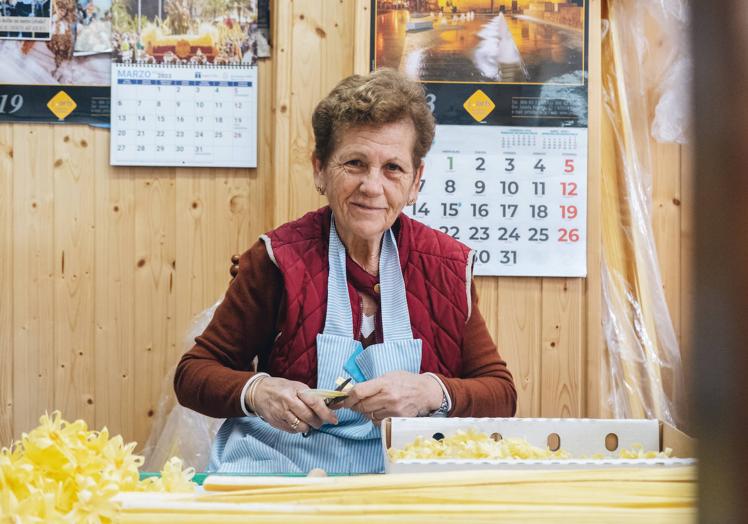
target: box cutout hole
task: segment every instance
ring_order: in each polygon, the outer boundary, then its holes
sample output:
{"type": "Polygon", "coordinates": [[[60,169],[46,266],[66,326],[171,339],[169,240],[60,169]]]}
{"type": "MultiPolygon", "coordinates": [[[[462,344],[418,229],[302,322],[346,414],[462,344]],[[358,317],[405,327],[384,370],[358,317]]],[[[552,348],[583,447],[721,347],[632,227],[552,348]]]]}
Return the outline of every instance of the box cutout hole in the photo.
{"type": "Polygon", "coordinates": [[[439,432],[435,433],[432,436],[433,439],[439,441],[443,440],[445,437],[443,433],[439,432]]]}
{"type": "Polygon", "coordinates": [[[496,432],[495,432],[490,435],[490,437],[491,439],[497,442],[502,440],[503,438],[503,437],[500,433],[496,432]]]}
{"type": "Polygon", "coordinates": [[[618,447],[619,444],[617,435],[614,433],[608,433],[605,438],[605,446],[608,451],[615,451],[618,447]]]}
{"type": "Polygon", "coordinates": [[[559,435],[555,433],[548,434],[547,443],[549,449],[554,452],[559,450],[561,445],[561,440],[559,435]]]}

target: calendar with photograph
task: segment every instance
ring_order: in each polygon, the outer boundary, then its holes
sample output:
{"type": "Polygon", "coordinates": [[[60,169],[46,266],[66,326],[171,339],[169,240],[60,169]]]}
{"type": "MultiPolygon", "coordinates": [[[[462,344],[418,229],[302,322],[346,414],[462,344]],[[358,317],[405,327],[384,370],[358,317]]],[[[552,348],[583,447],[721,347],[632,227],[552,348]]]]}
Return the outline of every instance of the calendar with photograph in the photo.
{"type": "Polygon", "coordinates": [[[222,66],[202,67],[172,64],[114,64],[112,66],[110,164],[116,165],[188,166],[203,167],[257,167],[257,66],[222,66]]]}
{"type": "Polygon", "coordinates": [[[475,275],[586,277],[586,188],[587,130],[583,128],[531,128],[496,126],[486,127],[464,126],[437,126],[436,139],[425,161],[425,169],[417,202],[405,209],[407,214],[469,245],[475,252],[475,275]]]}
{"type": "Polygon", "coordinates": [[[218,3],[207,0],[135,0],[131,1],[113,0],[111,92],[111,164],[200,167],[257,167],[257,110],[258,88],[257,57],[269,53],[269,48],[260,28],[268,4],[254,0],[218,3]]]}
{"type": "Polygon", "coordinates": [[[588,88],[587,61],[589,4],[586,0],[487,2],[471,0],[398,5],[382,0],[372,0],[372,68],[393,67],[422,85],[437,125],[435,142],[429,154],[417,203],[406,208],[409,215],[462,241],[476,252],[475,275],[546,277],[586,277],[587,163],[588,88]]]}

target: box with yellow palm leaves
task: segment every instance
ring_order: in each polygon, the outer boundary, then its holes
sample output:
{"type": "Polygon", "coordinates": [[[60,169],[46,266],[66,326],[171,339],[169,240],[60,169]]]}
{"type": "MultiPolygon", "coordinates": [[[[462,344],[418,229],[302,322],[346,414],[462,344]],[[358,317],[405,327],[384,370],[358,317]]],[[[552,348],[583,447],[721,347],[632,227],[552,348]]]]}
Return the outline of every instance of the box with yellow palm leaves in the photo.
{"type": "Polygon", "coordinates": [[[666,423],[657,420],[639,419],[485,418],[392,418],[382,421],[382,442],[387,473],[402,473],[488,469],[578,469],[612,467],[643,467],[691,465],[695,463],[693,439],[666,423]]]}

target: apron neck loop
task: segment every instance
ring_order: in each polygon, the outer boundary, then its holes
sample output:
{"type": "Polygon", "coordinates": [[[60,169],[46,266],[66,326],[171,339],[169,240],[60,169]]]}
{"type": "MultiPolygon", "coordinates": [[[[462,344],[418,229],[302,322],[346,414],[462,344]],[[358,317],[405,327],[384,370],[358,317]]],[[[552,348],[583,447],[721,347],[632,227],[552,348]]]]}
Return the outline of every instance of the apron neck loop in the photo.
{"type": "Polygon", "coordinates": [[[336,232],[334,215],[331,219],[328,252],[328,266],[329,270],[327,307],[324,334],[350,338],[352,334],[353,325],[352,312],[347,286],[346,265],[346,251],[336,232]]]}
{"type": "MultiPolygon", "coordinates": [[[[388,229],[385,233],[380,253],[379,269],[380,279],[380,298],[384,342],[413,338],[402,272],[400,266],[398,250],[392,230],[388,229]]],[[[346,251],[337,233],[333,216],[331,220],[328,253],[328,264],[329,268],[327,308],[324,334],[351,338],[353,326],[352,311],[348,291],[346,271],[346,251]]]]}
{"type": "Polygon", "coordinates": [[[380,254],[380,297],[383,338],[385,342],[413,338],[406,296],[404,281],[400,264],[398,250],[393,232],[391,228],[386,231],[380,254]]]}

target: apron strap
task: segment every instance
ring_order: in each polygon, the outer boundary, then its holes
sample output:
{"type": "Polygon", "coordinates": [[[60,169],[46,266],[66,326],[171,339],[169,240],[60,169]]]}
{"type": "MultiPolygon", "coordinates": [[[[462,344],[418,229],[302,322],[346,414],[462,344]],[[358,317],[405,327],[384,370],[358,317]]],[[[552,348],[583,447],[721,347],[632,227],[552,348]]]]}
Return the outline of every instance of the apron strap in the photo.
{"type": "Polygon", "coordinates": [[[353,326],[352,313],[348,291],[346,272],[346,251],[336,232],[334,216],[331,220],[328,253],[328,265],[329,269],[327,307],[324,334],[351,338],[353,326]]]}
{"type": "Polygon", "coordinates": [[[384,239],[380,255],[380,295],[383,338],[385,342],[405,339],[409,340],[413,338],[403,276],[399,260],[399,255],[393,231],[389,229],[385,233],[384,239]]]}
{"type": "MultiPolygon", "coordinates": [[[[398,250],[393,233],[391,229],[385,232],[380,255],[380,294],[383,336],[384,342],[413,338],[402,272],[400,266],[398,250]]],[[[328,298],[324,334],[351,338],[353,322],[346,275],[346,251],[336,231],[334,217],[331,220],[328,254],[329,275],[328,280],[328,298]]]]}

